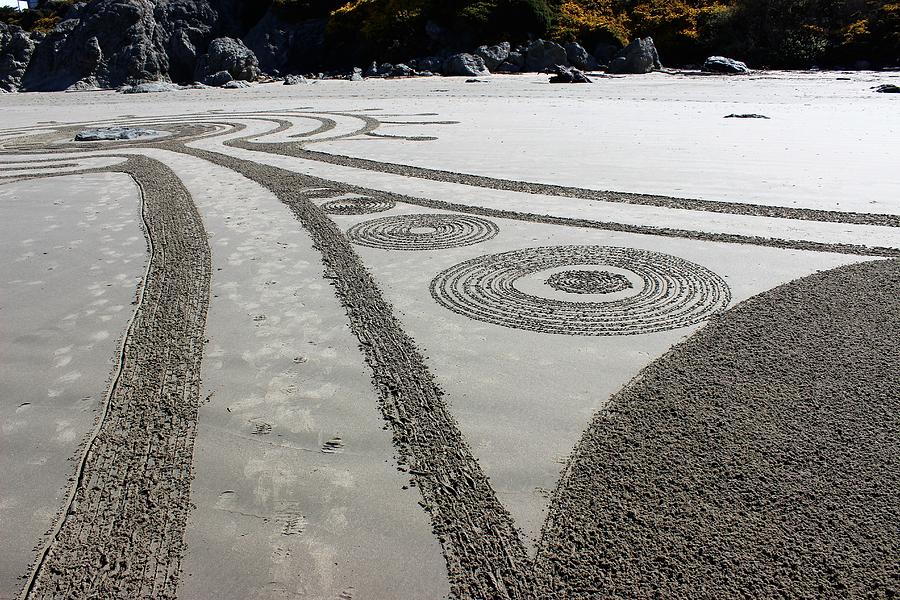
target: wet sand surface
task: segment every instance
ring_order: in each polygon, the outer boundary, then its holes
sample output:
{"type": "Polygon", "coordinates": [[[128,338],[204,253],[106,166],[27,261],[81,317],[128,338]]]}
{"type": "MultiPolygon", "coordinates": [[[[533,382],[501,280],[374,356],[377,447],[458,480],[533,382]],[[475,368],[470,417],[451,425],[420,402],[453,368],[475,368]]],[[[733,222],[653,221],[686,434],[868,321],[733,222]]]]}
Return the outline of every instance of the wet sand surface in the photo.
{"type": "Polygon", "coordinates": [[[0,186],[0,288],[0,427],[3,439],[0,466],[0,535],[4,546],[0,569],[0,598],[15,598],[28,565],[35,557],[34,547],[53,525],[75,465],[70,461],[92,426],[105,397],[110,371],[133,307],[135,289],[145,269],[146,243],[140,226],[138,189],[127,176],[114,173],[23,181],[0,186]]]}
{"type": "Polygon", "coordinates": [[[534,77],[498,77],[482,87],[451,79],[315,83],[296,89],[266,84],[242,91],[196,90],[125,101],[110,93],[76,95],[66,108],[53,107],[53,95],[1,101],[14,129],[0,132],[0,176],[9,180],[71,170],[121,171],[141,181],[154,214],[170,218],[156,266],[159,316],[140,320],[120,362],[145,392],[134,396],[114,385],[108,412],[60,509],[66,513],[26,583],[27,596],[290,598],[562,598],[888,595],[894,594],[897,489],[895,397],[900,396],[886,347],[897,336],[896,261],[861,262],[900,255],[896,178],[872,176],[889,171],[899,121],[869,89],[875,75],[860,73],[843,82],[825,74],[739,78],[657,75],[562,89],[534,77]],[[94,119],[101,106],[108,124],[151,127],[167,134],[157,140],[97,145],[68,142],[80,125],[33,124],[38,105],[44,120],[94,119]],[[739,124],[715,115],[726,112],[772,112],[771,121],[739,124]],[[832,137],[815,132],[837,121],[832,137]],[[874,181],[849,197],[848,186],[874,181]]]}

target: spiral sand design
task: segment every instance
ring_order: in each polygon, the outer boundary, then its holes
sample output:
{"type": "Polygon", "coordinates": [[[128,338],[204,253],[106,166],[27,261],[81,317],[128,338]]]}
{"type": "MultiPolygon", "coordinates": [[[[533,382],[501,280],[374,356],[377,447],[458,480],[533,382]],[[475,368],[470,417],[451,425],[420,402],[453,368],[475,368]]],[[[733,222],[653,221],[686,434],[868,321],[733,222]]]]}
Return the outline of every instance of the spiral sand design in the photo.
{"type": "Polygon", "coordinates": [[[658,332],[695,324],[724,309],[730,301],[730,290],[722,278],[702,266],[670,255],[638,249],[597,246],[559,246],[530,248],[479,257],[456,265],[442,272],[431,283],[431,294],[437,302],[456,313],[484,322],[537,332],[570,335],[631,335],[658,332]],[[545,298],[520,291],[515,284],[522,278],[541,271],[571,265],[595,265],[625,269],[635,274],[642,282],[642,287],[629,297],[597,302],[569,301],[545,298]]]}
{"type": "Polygon", "coordinates": [[[394,208],[397,204],[390,200],[380,198],[366,197],[358,198],[341,198],[328,201],[324,203],[321,207],[326,214],[339,215],[357,215],[382,212],[394,208]]]}
{"type": "Polygon", "coordinates": [[[348,237],[358,245],[388,250],[430,250],[451,248],[471,245],[486,241],[494,237],[500,229],[492,222],[475,216],[451,214],[417,214],[385,217],[357,224],[348,231],[348,237]]]}

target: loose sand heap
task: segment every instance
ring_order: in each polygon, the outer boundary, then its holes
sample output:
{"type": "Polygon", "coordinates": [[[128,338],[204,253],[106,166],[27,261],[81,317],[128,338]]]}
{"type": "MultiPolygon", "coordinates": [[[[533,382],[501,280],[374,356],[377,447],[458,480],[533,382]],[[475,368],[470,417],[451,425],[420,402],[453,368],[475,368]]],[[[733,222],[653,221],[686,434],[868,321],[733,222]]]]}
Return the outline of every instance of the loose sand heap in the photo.
{"type": "MultiPolygon", "coordinates": [[[[19,482],[0,491],[2,539],[31,541],[0,557],[0,598],[568,598],[893,597],[898,589],[900,477],[900,360],[895,349],[900,323],[900,204],[900,182],[880,182],[848,199],[840,190],[818,193],[794,156],[795,194],[771,189],[789,173],[769,149],[799,105],[814,97],[828,110],[875,104],[863,79],[845,96],[820,78],[680,81],[659,74],[645,80],[561,89],[536,78],[497,78],[487,99],[462,82],[442,82],[452,97],[427,82],[371,82],[365,107],[325,81],[301,109],[290,86],[258,86],[238,97],[219,90],[188,90],[200,100],[143,101],[99,92],[110,118],[89,120],[98,107],[55,108],[56,96],[26,97],[0,142],[0,216],[15,220],[24,195],[108,188],[122,199],[115,219],[78,221],[106,254],[78,256],[79,242],[52,243],[68,262],[39,258],[35,239],[57,240],[54,202],[39,202],[4,247],[9,294],[0,309],[40,328],[32,335],[4,325],[3,350],[33,356],[0,373],[4,433],[10,432],[14,452],[0,460],[0,478],[19,482]],[[539,117],[507,132],[490,126],[540,106],[557,129],[578,106],[583,120],[627,145],[640,125],[621,111],[672,111],[673,95],[695,109],[685,124],[657,125],[663,138],[641,157],[662,157],[702,122],[736,145],[703,150],[720,169],[730,151],[733,180],[660,162],[655,171],[597,151],[597,134],[568,133],[566,152],[554,156],[539,117]],[[42,322],[30,306],[51,283],[45,269],[82,266],[99,279],[87,291],[54,300],[42,322]],[[132,304],[107,314],[104,282],[124,248],[147,245],[114,280],[133,289],[132,304]],[[736,85],[759,100],[736,108],[766,111],[773,119],[721,119],[736,85]],[[104,138],[102,146],[77,138],[84,130],[117,131],[124,127],[151,130],[154,136],[104,138]],[[77,320],[97,314],[119,335],[99,335],[77,320]],[[75,385],[70,354],[97,380],[75,385]],[[197,102],[227,102],[227,109],[192,114],[197,102]],[[595,165],[578,157],[606,157],[619,171],[595,165]],[[62,122],[35,122],[36,105],[62,122]],[[758,161],[755,184],[740,162],[758,161]],[[108,360],[108,381],[96,376],[108,360]]],[[[834,137],[856,135],[873,118],[886,130],[880,147],[852,146],[858,161],[827,173],[836,185],[852,169],[886,169],[900,123],[867,113],[835,126],[834,137]]]]}

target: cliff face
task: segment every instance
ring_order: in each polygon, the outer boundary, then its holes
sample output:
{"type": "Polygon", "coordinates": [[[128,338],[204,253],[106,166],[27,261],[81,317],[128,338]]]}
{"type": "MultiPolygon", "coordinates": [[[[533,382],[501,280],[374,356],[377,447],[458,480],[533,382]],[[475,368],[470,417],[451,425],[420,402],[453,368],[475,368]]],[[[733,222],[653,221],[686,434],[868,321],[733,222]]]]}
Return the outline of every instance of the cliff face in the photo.
{"type": "Polygon", "coordinates": [[[408,62],[417,57],[446,58],[455,52],[470,51],[481,43],[524,42],[541,37],[563,44],[578,41],[603,64],[633,38],[652,35],[666,64],[700,64],[707,55],[722,54],[748,62],[752,67],[885,66],[900,65],[900,3],[890,0],[668,0],[450,0],[336,0],[91,0],[74,4],[67,0],[43,0],[38,10],[16,13],[0,8],[0,91],[64,90],[73,87],[112,87],[149,81],[190,82],[205,74],[204,58],[212,41],[224,37],[240,40],[258,57],[259,67],[265,73],[307,72],[386,61],[408,62]]]}
{"type": "Polygon", "coordinates": [[[192,82],[212,40],[223,37],[246,38],[264,59],[263,68],[268,71],[285,69],[292,60],[292,47],[308,49],[321,45],[325,25],[287,24],[271,13],[253,14],[241,0],[92,0],[85,3],[73,4],[50,32],[29,34],[15,25],[0,24],[0,87],[6,91],[48,91],[84,87],[115,87],[149,81],[192,82]],[[247,14],[255,21],[252,29],[246,26],[247,14]]]}

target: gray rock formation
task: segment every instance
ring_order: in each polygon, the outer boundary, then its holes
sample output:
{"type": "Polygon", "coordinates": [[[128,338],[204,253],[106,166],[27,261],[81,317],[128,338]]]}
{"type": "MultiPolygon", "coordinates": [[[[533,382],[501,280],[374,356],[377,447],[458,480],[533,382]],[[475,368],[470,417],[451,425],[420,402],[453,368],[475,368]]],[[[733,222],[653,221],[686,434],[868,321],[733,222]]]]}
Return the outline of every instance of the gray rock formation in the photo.
{"type": "Polygon", "coordinates": [[[497,67],[496,71],[500,73],[515,73],[519,72],[524,68],[525,62],[525,54],[517,51],[510,52],[510,53],[505,62],[497,67]]]}
{"type": "Polygon", "coordinates": [[[571,42],[565,45],[565,48],[569,64],[579,69],[588,70],[596,70],[599,66],[595,57],[589,53],[586,49],[576,42],[571,42]]]}
{"type": "Polygon", "coordinates": [[[165,47],[167,37],[154,16],[155,4],[151,0],[94,0],[86,3],[74,5],[65,19],[38,44],[22,80],[22,87],[30,91],[60,90],[69,88],[80,81],[92,86],[115,87],[125,84],[168,79],[169,68],[168,57],[165,47]]]}
{"type": "Polygon", "coordinates": [[[75,136],[75,141],[100,141],[123,140],[132,140],[144,137],[159,135],[159,131],[140,128],[118,127],[113,128],[103,128],[89,129],[78,132],[75,136]]]}
{"type": "Polygon", "coordinates": [[[364,79],[363,73],[361,68],[355,67],[352,71],[348,77],[348,81],[363,81],[364,79]]]}
{"type": "Polygon", "coordinates": [[[165,92],[178,91],[179,87],[168,82],[146,82],[134,85],[135,86],[125,86],[120,89],[121,93],[130,94],[157,93],[165,92]]]}
{"type": "Polygon", "coordinates": [[[418,71],[428,71],[432,73],[438,73],[442,72],[443,65],[443,61],[440,57],[434,56],[429,56],[412,60],[409,64],[418,71]]]}
{"type": "Polygon", "coordinates": [[[231,74],[227,71],[222,70],[208,75],[203,79],[202,83],[208,86],[219,87],[224,85],[234,80],[231,74]]]}
{"type": "Polygon", "coordinates": [[[727,74],[748,74],[750,70],[745,63],[732,59],[721,56],[711,56],[706,59],[702,67],[703,71],[727,74]]]}
{"type": "Polygon", "coordinates": [[[379,74],[378,65],[374,60],[364,72],[364,77],[368,78],[377,77],[379,74]]]}
{"type": "Polygon", "coordinates": [[[550,83],[593,83],[583,72],[576,68],[557,65],[549,69],[555,74],[549,80],[550,83]]]}
{"type": "Polygon", "coordinates": [[[221,86],[224,89],[240,89],[244,88],[251,87],[251,83],[245,80],[233,80],[228,82],[221,86]]]}
{"type": "Polygon", "coordinates": [[[299,85],[307,82],[306,78],[302,76],[296,75],[288,75],[284,80],[283,85],[291,86],[295,85],[299,85]]]}
{"type": "Polygon", "coordinates": [[[206,54],[198,60],[196,79],[201,82],[209,75],[223,71],[227,71],[234,80],[255,81],[260,75],[259,63],[255,54],[241,41],[236,39],[223,37],[213,40],[210,44],[206,54]]]}
{"type": "Polygon", "coordinates": [[[482,76],[490,74],[483,59],[479,56],[465,53],[461,53],[452,56],[445,60],[443,66],[443,74],[449,76],[482,76]]]}
{"type": "Polygon", "coordinates": [[[893,84],[883,84],[873,88],[875,92],[880,93],[900,93],[900,86],[893,84]]]}
{"type": "Polygon", "coordinates": [[[0,89],[9,92],[17,91],[21,85],[22,79],[32,55],[35,45],[29,35],[18,26],[0,23],[0,89]]]}
{"type": "Polygon", "coordinates": [[[531,72],[542,72],[549,68],[557,65],[568,66],[568,57],[565,49],[560,45],[552,42],[539,39],[528,45],[525,56],[525,62],[523,70],[531,72]]]}
{"type": "Polygon", "coordinates": [[[617,54],[607,67],[608,73],[621,74],[643,74],[662,68],[656,48],[651,37],[636,39],[617,54]]]}
{"type": "Polygon", "coordinates": [[[389,75],[391,77],[410,77],[415,75],[415,70],[411,67],[405,64],[401,63],[394,66],[389,75]]]}
{"type": "Polygon", "coordinates": [[[488,70],[493,71],[508,59],[511,48],[510,42],[502,42],[502,43],[490,46],[481,46],[475,50],[475,54],[483,59],[485,65],[488,70]]]}

